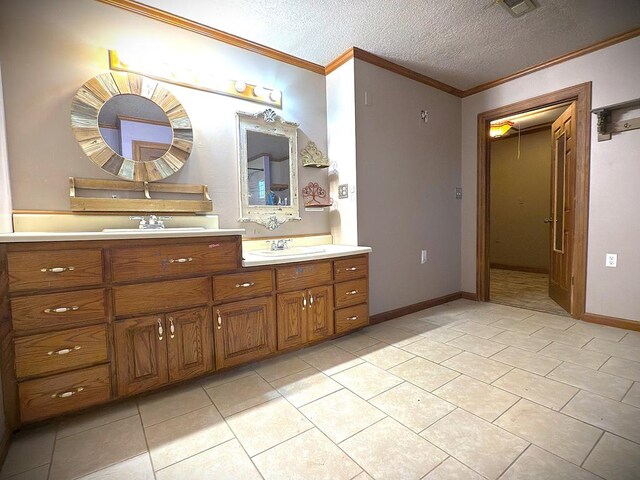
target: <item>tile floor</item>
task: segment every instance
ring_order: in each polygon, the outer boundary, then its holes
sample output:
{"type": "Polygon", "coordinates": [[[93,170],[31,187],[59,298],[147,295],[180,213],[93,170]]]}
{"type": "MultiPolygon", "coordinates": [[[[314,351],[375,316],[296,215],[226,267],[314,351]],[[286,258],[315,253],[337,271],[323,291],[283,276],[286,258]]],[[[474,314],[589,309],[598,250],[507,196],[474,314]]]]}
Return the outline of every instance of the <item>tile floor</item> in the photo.
{"type": "Polygon", "coordinates": [[[394,479],[603,479],[640,479],[640,333],[580,322],[573,319],[500,305],[460,300],[377,325],[327,343],[160,392],[19,433],[12,441],[0,478],[17,480],[108,479],[146,480],[249,479],[394,479]]]}

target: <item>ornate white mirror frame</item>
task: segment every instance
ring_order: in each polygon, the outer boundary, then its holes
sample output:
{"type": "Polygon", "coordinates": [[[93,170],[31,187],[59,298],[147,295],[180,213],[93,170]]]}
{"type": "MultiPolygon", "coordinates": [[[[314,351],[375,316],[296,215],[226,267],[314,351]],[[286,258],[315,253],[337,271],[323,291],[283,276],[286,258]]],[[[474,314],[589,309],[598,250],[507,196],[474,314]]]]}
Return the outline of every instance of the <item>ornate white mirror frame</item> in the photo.
{"type": "Polygon", "coordinates": [[[301,220],[299,210],[297,172],[298,168],[297,123],[285,121],[272,109],[268,109],[254,114],[242,112],[236,112],[237,125],[238,159],[240,186],[240,215],[239,222],[252,222],[260,224],[273,231],[285,222],[301,220]],[[288,139],[289,173],[288,195],[283,202],[281,197],[277,204],[261,205],[251,205],[249,191],[249,153],[248,136],[249,131],[288,139]]]}

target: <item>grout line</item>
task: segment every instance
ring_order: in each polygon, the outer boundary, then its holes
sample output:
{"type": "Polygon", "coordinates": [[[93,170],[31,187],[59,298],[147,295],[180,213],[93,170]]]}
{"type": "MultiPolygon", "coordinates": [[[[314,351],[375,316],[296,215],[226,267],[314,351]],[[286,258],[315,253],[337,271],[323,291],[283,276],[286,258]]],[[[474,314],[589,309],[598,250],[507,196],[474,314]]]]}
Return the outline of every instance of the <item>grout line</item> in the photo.
{"type": "Polygon", "coordinates": [[[60,421],[59,419],[56,423],[55,431],[54,436],[54,440],[51,453],[49,465],[47,475],[47,479],[49,479],[51,475],[51,472],[53,463],[53,459],[55,454],[55,450],[58,438],[58,432],[60,425],[60,421]]]}
{"type": "Polygon", "coordinates": [[[585,468],[583,466],[586,461],[589,457],[593,451],[602,439],[604,436],[605,432],[604,429],[598,438],[585,457],[579,466],[583,468],[585,468]]]}

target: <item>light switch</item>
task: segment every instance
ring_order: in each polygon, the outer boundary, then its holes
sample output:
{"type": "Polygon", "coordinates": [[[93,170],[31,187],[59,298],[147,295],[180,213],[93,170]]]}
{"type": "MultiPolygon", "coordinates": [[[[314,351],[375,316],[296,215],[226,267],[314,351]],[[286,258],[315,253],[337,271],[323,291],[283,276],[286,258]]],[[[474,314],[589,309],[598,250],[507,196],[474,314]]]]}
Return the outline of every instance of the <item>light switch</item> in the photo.
{"type": "Polygon", "coordinates": [[[606,256],[606,261],[605,266],[608,267],[617,267],[617,254],[607,253],[606,256]]]}
{"type": "Polygon", "coordinates": [[[462,188],[458,187],[456,188],[455,189],[455,198],[458,199],[462,199],[462,188]]]}

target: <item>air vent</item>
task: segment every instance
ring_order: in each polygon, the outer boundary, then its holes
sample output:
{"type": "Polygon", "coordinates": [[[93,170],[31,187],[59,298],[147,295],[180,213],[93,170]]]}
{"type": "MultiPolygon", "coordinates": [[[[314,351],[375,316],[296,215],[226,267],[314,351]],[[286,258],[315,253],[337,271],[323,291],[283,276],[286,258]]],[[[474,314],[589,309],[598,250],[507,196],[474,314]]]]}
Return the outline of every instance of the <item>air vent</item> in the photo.
{"type": "Polygon", "coordinates": [[[501,0],[500,2],[505,9],[514,17],[519,17],[535,9],[536,7],[532,0],[501,0]]]}

